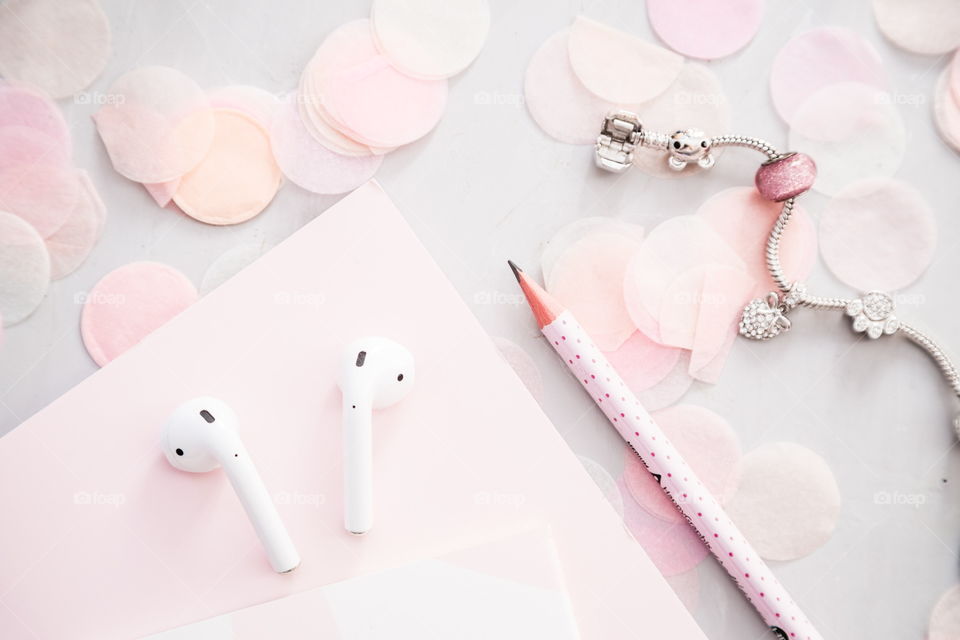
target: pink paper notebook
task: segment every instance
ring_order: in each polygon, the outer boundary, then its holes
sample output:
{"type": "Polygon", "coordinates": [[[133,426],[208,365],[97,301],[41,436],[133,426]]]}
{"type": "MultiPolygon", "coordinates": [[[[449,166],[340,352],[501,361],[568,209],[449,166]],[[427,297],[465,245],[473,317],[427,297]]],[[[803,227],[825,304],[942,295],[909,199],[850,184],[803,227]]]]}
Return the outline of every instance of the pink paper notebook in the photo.
{"type": "Polygon", "coordinates": [[[525,640],[541,638],[552,640],[578,640],[579,636],[556,560],[556,551],[546,529],[536,530],[373,574],[364,575],[150,636],[148,640],[262,640],[267,637],[288,640],[380,640],[468,639],[525,640]]]}
{"type": "Polygon", "coordinates": [[[436,556],[535,524],[551,526],[581,635],[599,640],[642,637],[705,638],[491,342],[379,186],[372,183],[361,188],[125,354],[0,440],[0,638],[122,638],[150,634],[327,584],[436,556]],[[352,537],[341,528],[340,393],[334,381],[336,357],[344,342],[364,334],[385,334],[407,345],[417,358],[417,386],[404,402],[375,416],[376,527],[366,537],[352,537]],[[187,474],[171,468],[158,449],[159,426],[177,404],[196,395],[217,395],[233,406],[241,420],[239,430],[301,553],[303,564],[288,576],[273,573],[223,473],[187,474]]]}

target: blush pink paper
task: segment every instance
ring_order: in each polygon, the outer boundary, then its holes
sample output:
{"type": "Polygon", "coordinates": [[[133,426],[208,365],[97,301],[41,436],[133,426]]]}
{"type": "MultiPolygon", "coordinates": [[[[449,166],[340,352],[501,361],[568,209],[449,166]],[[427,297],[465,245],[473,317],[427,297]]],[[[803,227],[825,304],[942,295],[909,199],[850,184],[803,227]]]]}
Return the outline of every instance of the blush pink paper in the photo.
{"type": "MultiPolygon", "coordinates": [[[[681,640],[705,638],[534,401],[503,361],[469,310],[378,186],[366,185],[0,440],[0,504],[5,505],[4,521],[18,524],[0,528],[0,580],[3,604],[36,638],[99,638],[143,635],[457,548],[526,521],[551,525],[582,637],[607,640],[645,635],[681,640]],[[352,538],[342,530],[340,446],[340,395],[334,382],[336,355],[346,340],[368,333],[385,333],[409,346],[418,359],[418,386],[405,402],[379,415],[374,451],[379,523],[370,536],[352,538]],[[241,417],[240,432],[304,560],[289,576],[272,573],[253,531],[222,474],[193,475],[175,471],[162,457],[157,443],[161,421],[180,401],[199,394],[217,395],[230,403],[241,417]]],[[[2,638],[26,637],[9,617],[0,616],[2,638]]]]}

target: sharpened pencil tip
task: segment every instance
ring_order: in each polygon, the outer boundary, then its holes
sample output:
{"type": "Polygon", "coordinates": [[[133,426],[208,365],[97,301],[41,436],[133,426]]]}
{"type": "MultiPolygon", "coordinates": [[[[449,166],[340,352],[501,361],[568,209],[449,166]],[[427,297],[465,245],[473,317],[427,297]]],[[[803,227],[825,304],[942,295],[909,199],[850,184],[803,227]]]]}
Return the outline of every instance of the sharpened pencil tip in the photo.
{"type": "Polygon", "coordinates": [[[512,260],[508,260],[508,264],[510,267],[514,275],[518,282],[519,282],[521,278],[520,274],[524,271],[516,265],[512,260]]]}

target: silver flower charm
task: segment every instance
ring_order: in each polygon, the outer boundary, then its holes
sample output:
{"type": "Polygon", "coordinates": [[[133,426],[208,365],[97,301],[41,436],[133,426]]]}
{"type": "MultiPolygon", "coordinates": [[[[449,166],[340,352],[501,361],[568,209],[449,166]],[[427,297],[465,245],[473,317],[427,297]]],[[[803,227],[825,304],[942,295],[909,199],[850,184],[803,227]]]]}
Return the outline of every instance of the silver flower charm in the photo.
{"type": "Polygon", "coordinates": [[[866,294],[861,298],[850,301],[846,307],[846,314],[853,318],[852,328],[858,332],[865,333],[870,339],[876,339],[885,334],[894,334],[900,327],[900,323],[894,314],[894,301],[890,295],[877,291],[873,291],[866,294]]]}
{"type": "Polygon", "coordinates": [[[764,298],[757,298],[748,303],[744,309],[739,326],[739,334],[750,339],[765,341],[773,338],[790,329],[791,323],[784,313],[786,309],[775,292],[771,292],[764,298]]]}

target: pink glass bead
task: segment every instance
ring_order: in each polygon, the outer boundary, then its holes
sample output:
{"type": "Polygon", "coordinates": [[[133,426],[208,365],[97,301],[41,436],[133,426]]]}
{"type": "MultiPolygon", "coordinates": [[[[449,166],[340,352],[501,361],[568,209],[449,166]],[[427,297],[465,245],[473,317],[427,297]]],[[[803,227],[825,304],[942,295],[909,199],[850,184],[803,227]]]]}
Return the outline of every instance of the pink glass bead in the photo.
{"type": "Polygon", "coordinates": [[[817,173],[816,165],[812,158],[802,153],[792,153],[765,163],[757,171],[755,179],[756,186],[760,193],[765,199],[777,202],[781,202],[801,194],[810,189],[815,181],[817,173]]]}

